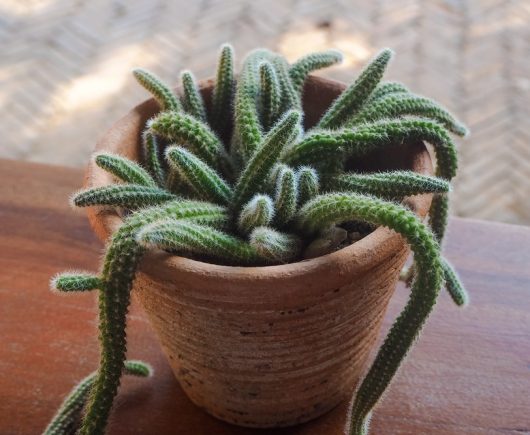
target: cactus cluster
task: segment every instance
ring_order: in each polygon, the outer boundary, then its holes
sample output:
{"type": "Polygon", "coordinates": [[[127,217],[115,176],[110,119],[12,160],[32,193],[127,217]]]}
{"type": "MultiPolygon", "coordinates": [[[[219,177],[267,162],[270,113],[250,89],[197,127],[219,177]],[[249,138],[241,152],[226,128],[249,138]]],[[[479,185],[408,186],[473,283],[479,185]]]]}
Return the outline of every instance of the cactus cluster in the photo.
{"type": "Polygon", "coordinates": [[[247,55],[236,81],[233,48],[222,46],[211,104],[207,108],[195,78],[188,70],[181,73],[181,95],[177,95],[152,73],[137,68],[133,74],[160,104],[160,112],[147,122],[143,136],[143,162],[137,163],[115,154],[101,153],[94,156],[96,165],[112,174],[117,183],[80,192],[71,199],[75,207],[104,206],[120,208],[125,223],[111,237],[99,275],[68,273],[53,278],[52,287],[63,292],[99,290],[99,318],[101,361],[97,374],[84,380],[67,401],[49,427],[48,434],[67,433],[84,408],[79,434],[103,434],[123,373],[136,371],[126,360],[126,315],[136,268],[147,249],[156,248],[192,258],[228,265],[255,266],[293,262],[337,249],[347,236],[346,228],[363,228],[359,237],[377,226],[385,226],[403,235],[414,255],[414,266],[408,274],[412,296],[391,329],[372,366],[357,391],[351,414],[350,434],[366,433],[370,412],[385,391],[436,302],[443,283],[458,306],[466,304],[467,296],[452,267],[439,254],[447,220],[447,193],[457,168],[457,153],[449,133],[464,136],[467,130],[446,110],[428,98],[413,94],[403,84],[380,81],[393,53],[385,48],[370,62],[354,82],[333,102],[315,126],[304,131],[302,105],[304,81],[312,71],[340,62],[341,54],[335,51],[309,54],[290,65],[281,55],[260,48],[247,55]],[[370,152],[418,140],[430,143],[437,158],[436,176],[428,176],[409,171],[393,171],[362,174],[349,170],[348,162],[361,159],[370,152]],[[404,197],[431,192],[434,196],[427,225],[408,209],[404,197]]]}

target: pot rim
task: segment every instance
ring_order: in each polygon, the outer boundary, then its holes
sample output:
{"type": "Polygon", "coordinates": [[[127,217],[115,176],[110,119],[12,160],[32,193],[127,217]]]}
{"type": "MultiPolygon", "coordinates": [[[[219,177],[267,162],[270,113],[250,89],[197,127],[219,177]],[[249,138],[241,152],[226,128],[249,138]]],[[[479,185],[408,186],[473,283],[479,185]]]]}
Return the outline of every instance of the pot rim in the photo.
{"type": "MultiPolygon", "coordinates": [[[[280,265],[246,267],[220,265],[182,257],[159,250],[150,250],[144,255],[139,270],[147,273],[152,277],[157,275],[168,276],[169,271],[179,272],[181,275],[196,274],[218,280],[246,283],[250,280],[268,283],[286,278],[290,281],[302,276],[319,276],[321,280],[323,273],[336,276],[338,280],[334,285],[341,285],[341,278],[346,279],[353,269],[360,273],[383,261],[403,246],[404,242],[399,234],[385,227],[380,226],[364,238],[337,251],[316,258],[280,265]]],[[[108,151],[123,155],[124,150],[130,151],[133,134],[136,139],[133,146],[137,146],[146,112],[157,106],[154,99],[150,98],[137,105],[109,128],[98,142],[94,152],[108,151]],[[131,129],[131,125],[138,125],[134,133],[131,129]]],[[[123,222],[117,211],[106,207],[95,206],[86,208],[90,223],[97,236],[103,243],[107,243],[112,233],[116,231],[123,222]]],[[[104,186],[113,183],[112,176],[96,165],[92,157],[87,166],[84,187],[89,188],[104,186]]],[[[429,152],[423,143],[419,143],[413,157],[413,169],[418,173],[433,174],[432,163],[429,152]]],[[[408,206],[420,217],[424,218],[430,206],[432,194],[425,194],[406,198],[408,206]]],[[[347,86],[342,82],[314,76],[309,76],[304,86],[308,87],[333,89],[338,94],[347,86]]],[[[212,78],[200,82],[202,88],[212,86],[212,78]]],[[[174,89],[179,93],[179,88],[174,89]]]]}

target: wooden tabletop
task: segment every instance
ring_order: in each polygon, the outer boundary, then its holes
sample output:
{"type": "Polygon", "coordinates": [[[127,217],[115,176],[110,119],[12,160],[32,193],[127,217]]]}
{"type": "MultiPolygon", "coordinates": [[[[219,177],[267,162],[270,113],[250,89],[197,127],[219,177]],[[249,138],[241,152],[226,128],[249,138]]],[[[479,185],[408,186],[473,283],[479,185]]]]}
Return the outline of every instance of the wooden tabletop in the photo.
{"type": "MultiPolygon", "coordinates": [[[[373,418],[372,434],[530,434],[530,228],[470,220],[452,219],[445,254],[456,266],[471,295],[471,305],[466,309],[457,309],[444,292],[421,337],[373,418]]],[[[90,230],[85,215],[68,209],[67,198],[82,184],[82,171],[4,160],[0,161],[0,435],[37,434],[44,428],[62,400],[75,383],[97,367],[98,357],[95,298],[93,294],[58,296],[48,292],[49,276],[67,269],[97,270],[102,247],[90,230]]],[[[128,320],[129,358],[146,360],[155,367],[155,376],[149,379],[124,379],[109,428],[109,434],[244,435],[338,435],[343,433],[347,403],[313,422],[291,429],[258,431],[232,426],[216,420],[191,404],[180,389],[140,308],[133,306],[128,320]]],[[[406,289],[399,286],[386,319],[386,328],[398,312],[407,295],[406,289]]]]}

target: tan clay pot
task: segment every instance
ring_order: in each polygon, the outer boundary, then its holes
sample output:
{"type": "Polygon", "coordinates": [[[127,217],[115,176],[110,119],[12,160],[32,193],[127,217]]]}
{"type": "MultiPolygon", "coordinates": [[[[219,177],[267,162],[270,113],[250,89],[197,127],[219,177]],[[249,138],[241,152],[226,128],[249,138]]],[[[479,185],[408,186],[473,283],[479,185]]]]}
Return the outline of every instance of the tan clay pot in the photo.
{"type": "MultiPolygon", "coordinates": [[[[147,254],[142,263],[132,293],[143,305],[159,338],[176,377],[191,400],[211,414],[230,423],[253,427],[271,427],[292,425],[316,418],[349,397],[366,369],[367,359],[371,351],[408,250],[401,236],[385,228],[380,228],[360,241],[332,254],[292,264],[266,267],[232,267],[209,264],[172,255],[160,251],[147,254]]],[[[159,108],[153,100],[148,100],[135,108],[111,128],[97,145],[97,150],[106,150],[136,159],[140,152],[140,134],[146,122],[159,108]]],[[[409,144],[371,156],[363,164],[363,169],[411,168],[420,173],[432,173],[431,159],[423,144],[409,144]]],[[[306,125],[312,125],[344,87],[342,83],[311,77],[305,86],[304,105],[306,125]]],[[[121,218],[112,210],[94,207],[89,212],[90,223],[101,240],[105,241],[121,222],[121,218]]],[[[112,183],[112,177],[91,163],[88,169],[86,187],[94,187],[112,183]]],[[[409,202],[419,215],[424,216],[430,204],[430,195],[411,197],[409,202]]],[[[203,92],[208,105],[210,100],[211,82],[206,80],[203,92]]]]}

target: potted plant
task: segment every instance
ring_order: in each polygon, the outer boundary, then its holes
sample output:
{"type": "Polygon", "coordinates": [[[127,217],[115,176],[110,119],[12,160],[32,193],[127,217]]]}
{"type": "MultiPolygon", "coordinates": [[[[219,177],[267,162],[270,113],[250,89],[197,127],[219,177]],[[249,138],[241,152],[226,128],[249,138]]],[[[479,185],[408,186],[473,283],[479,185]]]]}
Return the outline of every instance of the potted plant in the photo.
{"type": "Polygon", "coordinates": [[[73,205],[88,208],[91,225],[102,240],[108,243],[100,274],[64,273],[53,278],[51,287],[62,292],[99,290],[100,368],[73,391],[47,429],[48,434],[61,434],[79,430],[81,434],[103,434],[123,373],[148,375],[148,366],[126,360],[126,315],[132,293],[145,308],[179,382],[192,401],[220,419],[254,428],[293,425],[320,416],[355,391],[349,433],[366,433],[370,412],[383,394],[430,313],[443,284],[458,305],[464,305],[468,297],[450,265],[439,254],[447,219],[447,193],[457,168],[456,150],[448,132],[463,136],[467,130],[436,102],[414,94],[398,83],[380,81],[393,53],[387,48],[377,55],[350,86],[308,75],[312,71],[341,61],[341,55],[334,51],[311,54],[290,65],[281,55],[261,49],[249,53],[236,80],[232,47],[225,45],[221,50],[216,79],[197,83],[189,71],[182,72],[182,87],[176,94],[147,70],[134,70],[135,77],[155,97],[136,107],[103,137],[89,166],[85,189],[72,197],[73,205]],[[412,287],[410,299],[392,327],[364,378],[365,368],[389,300],[411,247],[415,261],[405,276],[412,287]],[[430,143],[437,158],[434,176],[429,155],[422,141],[430,143]],[[422,222],[428,213],[430,227],[422,222]]]}

